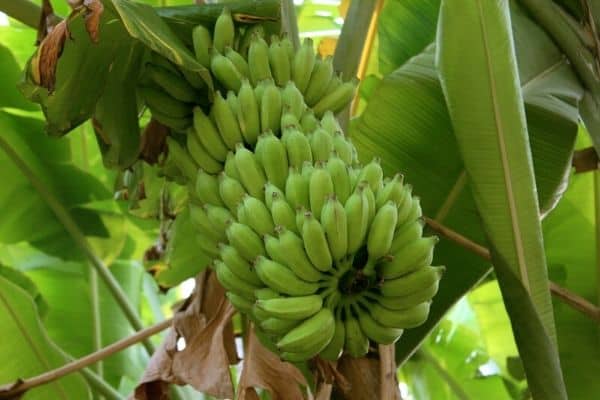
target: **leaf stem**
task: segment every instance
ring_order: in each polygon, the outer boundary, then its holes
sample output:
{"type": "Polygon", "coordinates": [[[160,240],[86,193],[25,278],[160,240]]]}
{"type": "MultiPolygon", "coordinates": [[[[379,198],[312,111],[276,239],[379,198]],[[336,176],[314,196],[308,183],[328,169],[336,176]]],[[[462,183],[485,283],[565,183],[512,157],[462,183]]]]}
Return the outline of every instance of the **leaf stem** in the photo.
{"type": "Polygon", "coordinates": [[[108,357],[113,354],[142,341],[170,327],[173,321],[172,319],[168,319],[138,332],[128,337],[114,343],[98,351],[81,358],[72,361],[56,369],[48,371],[37,376],[31,378],[0,386],[0,399],[10,399],[27,391],[35,387],[46,384],[63,377],[71,373],[83,370],[84,368],[108,357]]]}
{"type": "Polygon", "coordinates": [[[398,388],[398,383],[396,379],[396,370],[397,368],[395,358],[395,344],[387,345],[380,345],[378,347],[379,351],[380,367],[380,399],[400,399],[398,388]]]}
{"type": "MultiPolygon", "coordinates": [[[[551,281],[549,281],[550,290],[552,295],[562,301],[569,306],[595,321],[600,323],[600,308],[578,295],[562,287],[551,281]]],[[[426,222],[435,232],[488,261],[492,261],[490,251],[486,248],[432,219],[427,217],[423,217],[426,222]]]]}
{"type": "Polygon", "coordinates": [[[28,0],[0,0],[0,11],[32,28],[37,29],[40,21],[41,8],[36,4],[28,0]]]}
{"type": "MultiPolygon", "coordinates": [[[[71,236],[73,240],[83,253],[89,260],[107,286],[133,328],[137,331],[141,330],[143,326],[142,322],[135,309],[129,300],[118,282],[104,263],[93,250],[82,231],[64,206],[48,188],[35,174],[5,139],[0,136],[0,146],[46,202],[67,231],[71,236]]],[[[148,340],[144,340],[143,345],[151,355],[154,351],[154,345],[148,340]]]]}

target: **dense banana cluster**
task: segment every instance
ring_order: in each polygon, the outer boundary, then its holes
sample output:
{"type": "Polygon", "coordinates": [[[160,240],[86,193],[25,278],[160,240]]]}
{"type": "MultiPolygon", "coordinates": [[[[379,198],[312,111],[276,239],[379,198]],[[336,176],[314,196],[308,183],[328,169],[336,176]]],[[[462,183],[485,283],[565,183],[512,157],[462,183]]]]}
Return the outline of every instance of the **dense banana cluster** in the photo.
{"type": "Polygon", "coordinates": [[[209,68],[218,86],[210,108],[171,88],[166,90],[151,64],[148,74],[154,85],[144,88],[144,95],[153,114],[162,112],[189,121],[176,125],[164,118],[159,121],[185,134],[168,138],[169,155],[166,166],[178,171],[190,188],[189,215],[197,230],[199,249],[214,259],[212,266],[231,303],[254,322],[256,333],[266,346],[286,360],[301,361],[317,356],[335,361],[343,352],[355,357],[365,356],[371,343],[393,344],[405,330],[426,321],[432,297],[436,294],[443,267],[431,266],[436,237],[424,237],[420,203],[400,175],[385,179],[377,158],[363,166],[359,164],[355,147],[339,126],[334,114],[347,106],[354,96],[356,81],[344,82],[334,73],[331,60],[317,57],[308,38],[296,52],[287,37],[272,37],[268,44],[259,25],[248,28],[238,36],[230,14],[226,9],[216,22],[213,34],[200,25],[193,32],[194,51],[199,62],[209,68]],[[176,100],[168,110],[147,100],[157,93],[176,100]]]}

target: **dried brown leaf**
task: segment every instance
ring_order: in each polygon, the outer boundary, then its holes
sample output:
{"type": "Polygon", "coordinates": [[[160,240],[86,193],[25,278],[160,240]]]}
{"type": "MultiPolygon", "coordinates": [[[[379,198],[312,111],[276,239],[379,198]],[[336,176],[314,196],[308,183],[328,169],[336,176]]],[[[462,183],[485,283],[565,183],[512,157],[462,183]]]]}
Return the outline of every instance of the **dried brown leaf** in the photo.
{"type": "Polygon", "coordinates": [[[190,299],[184,303],[174,317],[174,328],[170,330],[167,337],[161,346],[152,357],[141,381],[134,393],[134,399],[143,400],[168,399],[168,383],[189,384],[197,390],[219,398],[233,398],[233,387],[228,364],[237,362],[234,351],[233,334],[230,323],[234,310],[230,303],[225,298],[223,290],[212,271],[206,271],[198,275],[196,289],[190,299]],[[182,337],[185,339],[186,346],[182,351],[177,351],[177,340],[182,337]]]}
{"type": "Polygon", "coordinates": [[[40,15],[40,19],[38,25],[37,37],[36,41],[36,45],[39,45],[51,30],[60,22],[60,18],[55,15],[53,8],[49,0],[42,0],[42,9],[40,15]]]}
{"type": "Polygon", "coordinates": [[[146,126],[142,135],[140,144],[141,149],[139,158],[152,165],[156,164],[161,156],[166,150],[166,138],[169,133],[169,128],[163,125],[156,120],[152,119],[146,126]]]}
{"type": "Polygon", "coordinates": [[[56,70],[58,61],[63,51],[66,39],[70,36],[66,20],[63,20],[54,27],[44,39],[41,43],[38,52],[38,64],[40,81],[40,85],[46,88],[50,91],[53,91],[56,78],[56,70]]]}
{"type": "Polygon", "coordinates": [[[300,400],[304,398],[303,392],[300,386],[307,386],[306,380],[302,374],[293,364],[283,361],[276,355],[264,347],[251,329],[248,336],[248,342],[246,347],[244,364],[239,384],[238,400],[258,400],[254,387],[266,389],[270,394],[272,400],[300,400]]]}
{"type": "Polygon", "coordinates": [[[103,12],[104,8],[100,0],[84,0],[82,5],[86,8],[85,17],[85,23],[86,29],[91,39],[95,43],[97,43],[99,39],[99,29],[100,19],[103,12]]]}
{"type": "Polygon", "coordinates": [[[334,387],[335,398],[354,400],[371,400],[380,399],[380,363],[378,359],[371,357],[355,358],[344,356],[338,362],[337,369],[345,378],[349,384],[345,387],[336,384],[334,387]]]}

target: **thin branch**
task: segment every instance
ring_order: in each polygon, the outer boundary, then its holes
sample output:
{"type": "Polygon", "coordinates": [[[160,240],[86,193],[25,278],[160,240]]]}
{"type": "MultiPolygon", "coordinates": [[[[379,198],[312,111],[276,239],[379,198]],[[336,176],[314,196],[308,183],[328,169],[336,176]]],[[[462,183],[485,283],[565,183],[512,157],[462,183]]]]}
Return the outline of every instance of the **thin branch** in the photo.
{"type": "Polygon", "coordinates": [[[41,9],[38,5],[28,0],[0,0],[0,10],[9,16],[32,28],[37,29],[40,21],[41,9]]]}
{"type": "MultiPolygon", "coordinates": [[[[600,308],[578,295],[550,281],[549,285],[552,295],[561,300],[568,305],[578,311],[595,321],[600,323],[600,308]]],[[[491,261],[491,255],[488,249],[480,245],[432,219],[424,217],[426,222],[435,232],[488,261],[491,261]]]]}
{"type": "MultiPolygon", "coordinates": [[[[100,276],[103,280],[133,328],[137,331],[143,329],[143,324],[136,311],[118,282],[104,263],[94,251],[83,233],[69,212],[59,200],[39,178],[35,174],[12,147],[4,138],[0,137],[0,146],[46,202],[65,229],[70,235],[75,243],[89,260],[100,276]]],[[[151,355],[154,351],[154,346],[148,339],[143,342],[145,348],[151,355]]]]}
{"type": "Polygon", "coordinates": [[[170,327],[174,320],[169,319],[135,333],[131,336],[114,343],[98,351],[64,365],[58,368],[28,379],[22,380],[6,385],[0,386],[0,399],[10,399],[27,391],[35,387],[49,383],[65,376],[71,373],[82,370],[86,367],[106,358],[113,354],[142,341],[170,327]]]}

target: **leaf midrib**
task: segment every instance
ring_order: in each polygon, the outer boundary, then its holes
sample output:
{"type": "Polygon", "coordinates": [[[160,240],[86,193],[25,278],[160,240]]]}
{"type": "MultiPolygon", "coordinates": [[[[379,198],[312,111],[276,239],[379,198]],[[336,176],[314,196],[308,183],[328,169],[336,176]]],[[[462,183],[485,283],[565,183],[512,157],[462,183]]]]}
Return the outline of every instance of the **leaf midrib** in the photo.
{"type": "Polygon", "coordinates": [[[494,110],[494,119],[496,127],[498,143],[499,147],[506,194],[508,202],[512,230],[514,237],[513,243],[514,243],[521,280],[528,292],[530,292],[530,287],[523,245],[521,238],[522,233],[520,223],[516,209],[516,201],[512,184],[512,180],[511,171],[508,162],[508,158],[506,146],[505,130],[500,117],[500,111],[497,96],[496,82],[494,78],[491,56],[490,58],[488,33],[484,21],[484,12],[481,0],[477,0],[481,32],[490,85],[491,97],[494,110]]]}

